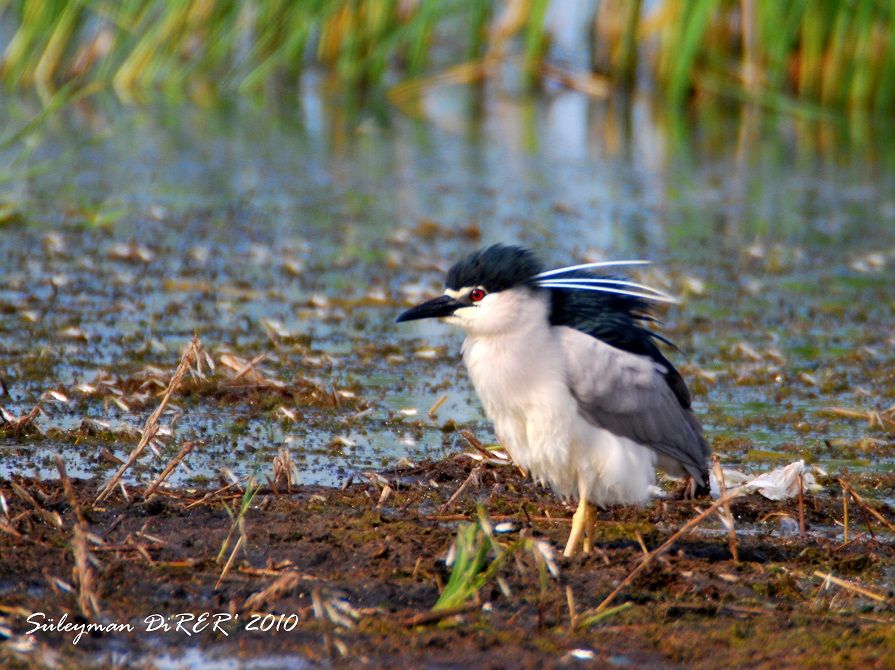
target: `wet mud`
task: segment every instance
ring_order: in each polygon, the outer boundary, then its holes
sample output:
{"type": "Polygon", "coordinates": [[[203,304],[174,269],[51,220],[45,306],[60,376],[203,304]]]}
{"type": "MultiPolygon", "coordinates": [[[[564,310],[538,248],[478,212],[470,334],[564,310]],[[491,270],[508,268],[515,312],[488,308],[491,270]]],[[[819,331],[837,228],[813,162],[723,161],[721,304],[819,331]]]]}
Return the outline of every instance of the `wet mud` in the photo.
{"type": "Polygon", "coordinates": [[[292,485],[269,478],[245,506],[245,492],[231,483],[203,490],[163,490],[145,499],[138,488],[94,504],[98,482],[74,479],[69,494],[60,483],[19,478],[0,481],[5,504],[0,562],[3,631],[8,638],[0,650],[5,667],[249,667],[260,658],[289,667],[554,667],[740,667],[793,668],[811,666],[890,667],[895,646],[893,510],[894,479],[882,476],[853,477],[848,483],[861,497],[863,508],[850,499],[848,541],[844,541],[842,487],[835,479],[823,480],[821,491],[780,503],[753,494],[730,503],[737,530],[735,546],[715,514],[651,563],[595,618],[593,609],[651,552],[712,501],[661,499],[645,508],[621,507],[598,511],[594,552],[564,560],[560,553],[569,530],[572,509],[507,465],[486,465],[463,453],[450,459],[383,471],[340,489],[292,485]],[[486,508],[496,542],[505,547],[522,537],[544,541],[559,573],[544,580],[531,553],[515,553],[461,608],[433,613],[432,609],[451,572],[444,562],[460,524],[478,518],[478,506],[486,508]],[[28,630],[66,615],[68,623],[86,624],[85,612],[95,623],[131,623],[135,630],[86,633],[73,645],[77,631],[28,630]]]}

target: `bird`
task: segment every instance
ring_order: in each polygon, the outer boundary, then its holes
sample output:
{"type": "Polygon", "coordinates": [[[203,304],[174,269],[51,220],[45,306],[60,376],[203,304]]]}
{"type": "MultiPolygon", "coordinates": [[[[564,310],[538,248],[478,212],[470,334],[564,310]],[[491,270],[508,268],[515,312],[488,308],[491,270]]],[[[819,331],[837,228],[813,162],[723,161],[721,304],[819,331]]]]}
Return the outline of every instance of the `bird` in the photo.
{"type": "Polygon", "coordinates": [[[688,478],[690,495],[708,494],[710,448],[691,405],[691,397],[684,379],[658,347],[671,342],[649,328],[657,321],[650,311],[653,303],[676,303],[673,297],[655,288],[610,274],[597,274],[621,267],[648,264],[642,260],[588,263],[548,270],[532,250],[516,245],[496,244],[477,251],[455,263],[447,273],[443,294],[401,313],[396,322],[433,318],[459,327],[467,334],[460,351],[469,376],[499,441],[518,467],[564,500],[579,500],[563,556],[591,550],[596,507],[647,504],[657,467],[674,477],[688,478]]]}

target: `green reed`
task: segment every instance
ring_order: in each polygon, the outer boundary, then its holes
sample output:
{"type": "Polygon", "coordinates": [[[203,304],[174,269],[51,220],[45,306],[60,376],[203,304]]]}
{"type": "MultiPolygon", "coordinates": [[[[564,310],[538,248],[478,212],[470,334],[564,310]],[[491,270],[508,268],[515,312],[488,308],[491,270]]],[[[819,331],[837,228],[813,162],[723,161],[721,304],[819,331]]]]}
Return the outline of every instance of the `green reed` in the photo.
{"type": "MultiPolygon", "coordinates": [[[[433,81],[477,82],[501,69],[483,66],[498,58],[516,64],[523,80],[534,86],[545,74],[544,63],[551,58],[548,22],[550,0],[101,0],[0,0],[0,21],[11,38],[0,49],[0,79],[9,87],[35,88],[48,94],[70,81],[110,85],[124,98],[138,98],[154,91],[203,95],[232,90],[247,94],[263,92],[273,85],[296,83],[309,66],[321,68],[344,90],[364,90],[414,80],[422,87],[431,75],[454,73],[433,81]]],[[[637,0],[601,0],[592,21],[591,46],[606,56],[597,68],[598,76],[625,86],[638,84],[634,73],[653,82],[674,107],[702,95],[746,98],[775,107],[797,108],[803,104],[835,108],[887,111],[895,104],[895,0],[664,0],[654,5],[637,0]]]]}

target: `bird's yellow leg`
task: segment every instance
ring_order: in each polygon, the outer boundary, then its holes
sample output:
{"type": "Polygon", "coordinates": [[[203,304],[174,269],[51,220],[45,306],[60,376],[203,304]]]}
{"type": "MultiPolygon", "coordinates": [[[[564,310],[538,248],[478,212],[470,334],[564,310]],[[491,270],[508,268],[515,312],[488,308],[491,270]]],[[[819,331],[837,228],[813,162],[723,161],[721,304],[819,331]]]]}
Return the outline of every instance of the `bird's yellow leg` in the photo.
{"type": "Polygon", "coordinates": [[[574,555],[585,527],[588,504],[586,499],[583,495],[580,499],[578,508],[573,516],[571,532],[566,545],[563,555],[568,558],[574,555]]]}
{"type": "Polygon", "coordinates": [[[593,538],[595,522],[595,515],[596,511],[594,506],[588,503],[585,508],[584,536],[583,547],[583,554],[589,554],[593,545],[593,538]]]}

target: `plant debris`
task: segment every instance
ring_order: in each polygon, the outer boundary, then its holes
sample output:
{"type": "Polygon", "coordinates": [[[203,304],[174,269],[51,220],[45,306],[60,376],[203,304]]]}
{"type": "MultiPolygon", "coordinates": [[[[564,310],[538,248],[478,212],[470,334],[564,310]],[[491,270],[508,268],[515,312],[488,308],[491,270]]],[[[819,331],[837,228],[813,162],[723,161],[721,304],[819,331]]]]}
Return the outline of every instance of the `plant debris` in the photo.
{"type": "Polygon", "coordinates": [[[805,536],[779,534],[774,519],[800,515],[798,499],[775,501],[733,490],[713,503],[659,499],[647,508],[619,507],[598,511],[594,553],[569,559],[557,559],[573,509],[511,468],[461,456],[389,470],[339,490],[295,484],[235,481],[214,490],[155,489],[142,507],[129,503],[147,493],[134,486],[129,499],[113,494],[94,506],[94,481],[69,479],[60,460],[60,481],[0,480],[0,532],[9,551],[0,551],[0,571],[5,577],[0,655],[7,667],[26,667],[36,658],[51,655],[77,665],[125,646],[131,659],[151,659],[192,646],[239,656],[293,654],[309,660],[364,658],[374,666],[429,663],[537,666],[579,649],[590,649],[596,659],[625,658],[639,664],[751,665],[768,656],[768,639],[788,650],[782,667],[796,667],[811,658],[817,644],[828,649],[827,660],[874,665],[883,661],[895,621],[888,576],[895,567],[895,510],[883,501],[895,493],[895,478],[884,476],[821,480],[819,489],[804,491],[805,536]],[[40,631],[28,636],[28,617],[36,612],[103,623],[138,621],[156,612],[210,612],[294,624],[288,633],[229,627],[228,634],[184,636],[126,632],[87,633],[73,646],[71,633],[40,631]],[[842,492],[868,512],[859,522],[866,532],[843,543],[842,492]],[[736,524],[737,560],[733,557],[721,511],[728,506],[736,524]],[[441,511],[450,499],[456,512],[448,519],[441,511]],[[691,645],[692,635],[701,635],[701,645],[691,645]]]}

